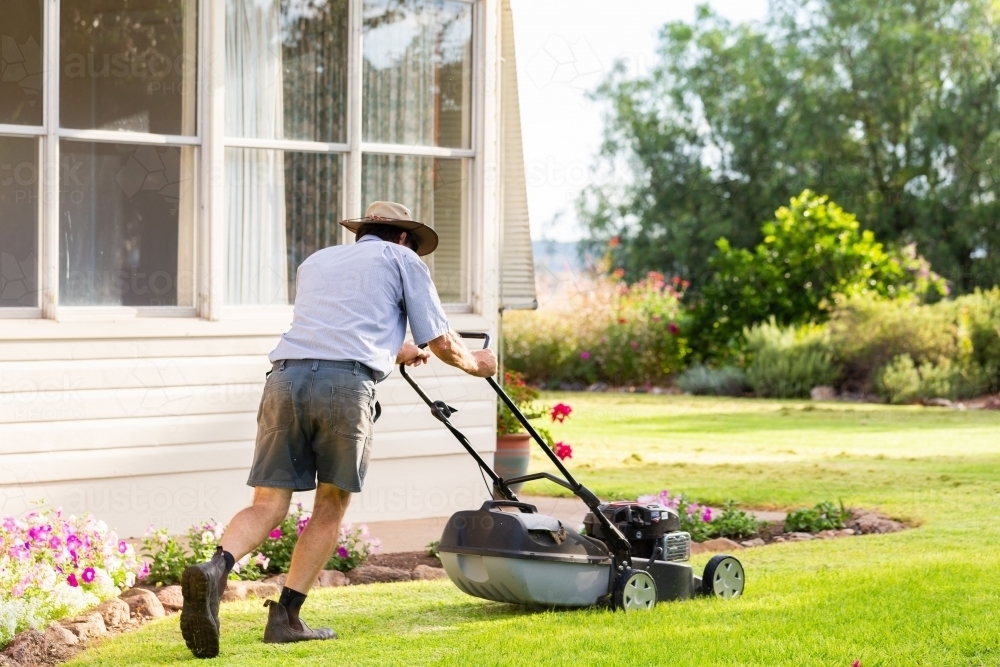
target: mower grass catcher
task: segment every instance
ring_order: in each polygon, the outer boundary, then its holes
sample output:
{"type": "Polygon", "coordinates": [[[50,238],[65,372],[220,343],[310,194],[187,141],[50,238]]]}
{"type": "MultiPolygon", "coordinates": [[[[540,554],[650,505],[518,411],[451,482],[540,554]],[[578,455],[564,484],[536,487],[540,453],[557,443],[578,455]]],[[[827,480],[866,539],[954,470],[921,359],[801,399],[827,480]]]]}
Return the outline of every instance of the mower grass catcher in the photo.
{"type": "MultiPolygon", "coordinates": [[[[683,600],[702,595],[732,598],[742,595],[745,583],[743,567],[735,557],[720,554],[712,558],[699,578],[689,564],[691,537],[681,530],[677,511],[654,503],[622,502],[603,503],[588,489],[577,482],[499,385],[491,378],[485,379],[557,468],[562,478],[548,473],[535,473],[507,479],[500,478],[448,419],[457,409],[429,398],[401,364],[401,374],[430,408],[433,416],[444,424],[492,481],[494,500],[487,501],[478,509],[457,512],[449,519],[438,546],[440,559],[451,581],[467,594],[494,601],[541,607],[584,607],[602,605],[626,611],[651,610],[658,601],[683,600]],[[570,490],[591,509],[584,522],[584,535],[551,516],[539,514],[535,506],[520,502],[509,486],[543,478],[570,490]]],[[[489,347],[489,335],[482,333],[460,333],[465,338],[484,339],[484,348],[489,347]]]]}

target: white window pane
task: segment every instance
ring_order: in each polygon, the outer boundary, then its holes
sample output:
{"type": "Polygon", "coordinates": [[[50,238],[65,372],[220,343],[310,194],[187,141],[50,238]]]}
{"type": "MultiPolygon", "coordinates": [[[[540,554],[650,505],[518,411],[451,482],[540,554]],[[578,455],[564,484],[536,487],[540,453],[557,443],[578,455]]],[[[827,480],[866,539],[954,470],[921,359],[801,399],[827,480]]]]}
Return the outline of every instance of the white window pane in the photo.
{"type": "Polygon", "coordinates": [[[161,147],[63,141],[60,146],[60,304],[75,306],[192,306],[194,291],[193,258],[194,218],[193,181],[194,147],[161,147]]]}
{"type": "Polygon", "coordinates": [[[315,251],[339,243],[342,194],[341,155],[230,148],[226,152],[227,232],[227,270],[226,303],[232,305],[279,305],[293,303],[295,294],[295,276],[300,264],[315,251]]]}
{"type": "Polygon", "coordinates": [[[197,0],[61,0],[60,35],[60,105],[61,125],[66,128],[122,130],[174,135],[196,135],[197,37],[197,0]]]}
{"type": "Polygon", "coordinates": [[[423,258],[429,266],[442,303],[467,303],[468,264],[466,235],[468,208],[468,160],[405,156],[364,155],[363,159],[362,178],[362,200],[365,205],[373,201],[394,201],[409,207],[415,220],[420,221],[435,229],[439,236],[439,245],[435,252],[423,258]]]}
{"type": "Polygon", "coordinates": [[[38,217],[39,191],[38,146],[36,138],[22,138],[0,137],[0,309],[7,307],[35,307],[39,306],[37,281],[38,273],[37,249],[38,239],[38,217]]]}
{"type": "Polygon", "coordinates": [[[439,0],[365,0],[363,6],[363,135],[364,141],[463,148],[470,147],[472,59],[472,7],[469,3],[439,0]]]}
{"type": "Polygon", "coordinates": [[[227,0],[226,53],[226,136],[273,139],[296,139],[330,142],[346,142],[346,116],[348,0],[227,0]]]}
{"type": "Polygon", "coordinates": [[[42,0],[3,0],[0,27],[0,123],[35,125],[42,125],[42,0]]]}

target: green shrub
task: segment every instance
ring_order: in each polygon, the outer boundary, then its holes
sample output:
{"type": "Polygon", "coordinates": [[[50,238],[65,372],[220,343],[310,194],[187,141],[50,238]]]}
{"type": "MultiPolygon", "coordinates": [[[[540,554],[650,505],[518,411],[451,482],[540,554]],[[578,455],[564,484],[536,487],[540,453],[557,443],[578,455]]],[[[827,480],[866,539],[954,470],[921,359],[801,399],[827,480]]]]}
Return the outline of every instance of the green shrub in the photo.
{"type": "Polygon", "coordinates": [[[748,383],[758,396],[787,398],[808,396],[812,387],[834,384],[840,373],[839,368],[833,363],[826,341],[825,328],[813,325],[780,327],[772,316],[769,323],[759,324],[745,330],[746,352],[749,362],[746,373],[748,383]]]}
{"type": "Polygon", "coordinates": [[[846,212],[827,198],[806,190],[775,212],[775,220],[761,226],[763,241],[752,250],[731,247],[725,237],[717,242],[718,251],[709,261],[714,276],[701,288],[693,320],[697,337],[691,336],[701,359],[725,359],[740,351],[739,339],[746,329],[771,317],[780,325],[802,324],[825,320],[836,296],[875,295],[886,299],[912,295],[937,299],[946,294],[946,282],[931,271],[929,266],[912,245],[901,249],[887,248],[876,241],[872,232],[861,228],[854,215],[846,212]]]}
{"type": "Polygon", "coordinates": [[[734,501],[728,501],[720,514],[712,518],[710,522],[716,536],[734,539],[747,538],[757,534],[761,523],[753,516],[735,507],[734,501]]]}
{"type": "Polygon", "coordinates": [[[844,528],[844,523],[850,516],[850,512],[845,509],[842,502],[838,506],[829,501],[825,501],[811,508],[800,509],[790,512],[786,517],[784,527],[787,532],[803,532],[814,533],[824,530],[838,530],[844,528]]]}
{"type": "Polygon", "coordinates": [[[997,391],[1000,362],[1000,287],[929,305],[921,305],[912,300],[891,301],[860,298],[840,301],[829,322],[829,347],[834,361],[843,369],[840,384],[850,391],[875,391],[895,403],[936,396],[962,398],[997,391]]]}
{"type": "Polygon", "coordinates": [[[700,364],[696,364],[681,374],[677,380],[677,385],[682,391],[695,395],[728,396],[743,396],[748,387],[745,375],[741,369],[730,366],[714,369],[700,364]]]}
{"type": "Polygon", "coordinates": [[[506,368],[522,373],[528,381],[555,387],[564,382],[592,383],[599,380],[618,385],[662,384],[672,375],[681,370],[688,351],[686,338],[681,334],[687,311],[681,306],[680,280],[668,284],[660,274],[650,273],[647,278],[630,286],[621,281],[621,272],[609,274],[596,272],[591,287],[563,301],[555,308],[533,311],[516,311],[504,315],[504,360],[506,368]]]}

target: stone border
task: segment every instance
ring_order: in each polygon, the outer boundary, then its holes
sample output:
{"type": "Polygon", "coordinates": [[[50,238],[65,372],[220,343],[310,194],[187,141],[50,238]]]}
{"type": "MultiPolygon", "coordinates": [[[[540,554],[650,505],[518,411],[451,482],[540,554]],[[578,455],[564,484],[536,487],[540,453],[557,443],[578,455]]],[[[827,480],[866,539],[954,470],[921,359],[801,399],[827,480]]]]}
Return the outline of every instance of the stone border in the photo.
{"type": "MultiPolygon", "coordinates": [[[[150,621],[179,613],[183,604],[180,585],[173,585],[160,587],[139,585],[77,616],[51,622],[44,631],[28,630],[18,634],[0,655],[0,667],[50,667],[72,659],[76,654],[100,641],[138,628],[150,621]]],[[[420,564],[411,571],[394,568],[362,565],[346,574],[335,570],[322,570],[313,588],[323,588],[386,582],[441,579],[447,577],[443,569],[420,564]]],[[[222,601],[229,602],[251,599],[278,598],[286,576],[281,574],[259,581],[229,581],[222,601]]]]}

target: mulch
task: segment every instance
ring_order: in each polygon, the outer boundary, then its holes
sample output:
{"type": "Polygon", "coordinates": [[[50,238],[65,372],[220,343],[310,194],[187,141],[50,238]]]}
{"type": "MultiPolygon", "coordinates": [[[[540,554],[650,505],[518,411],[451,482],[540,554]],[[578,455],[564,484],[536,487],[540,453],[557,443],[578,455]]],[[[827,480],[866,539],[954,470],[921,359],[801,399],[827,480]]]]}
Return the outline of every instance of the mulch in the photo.
{"type": "Polygon", "coordinates": [[[430,567],[441,568],[442,564],[438,558],[433,556],[429,556],[426,551],[414,551],[410,552],[406,552],[379,554],[372,555],[365,561],[365,565],[387,567],[406,570],[412,570],[419,565],[425,565],[430,567]]]}

